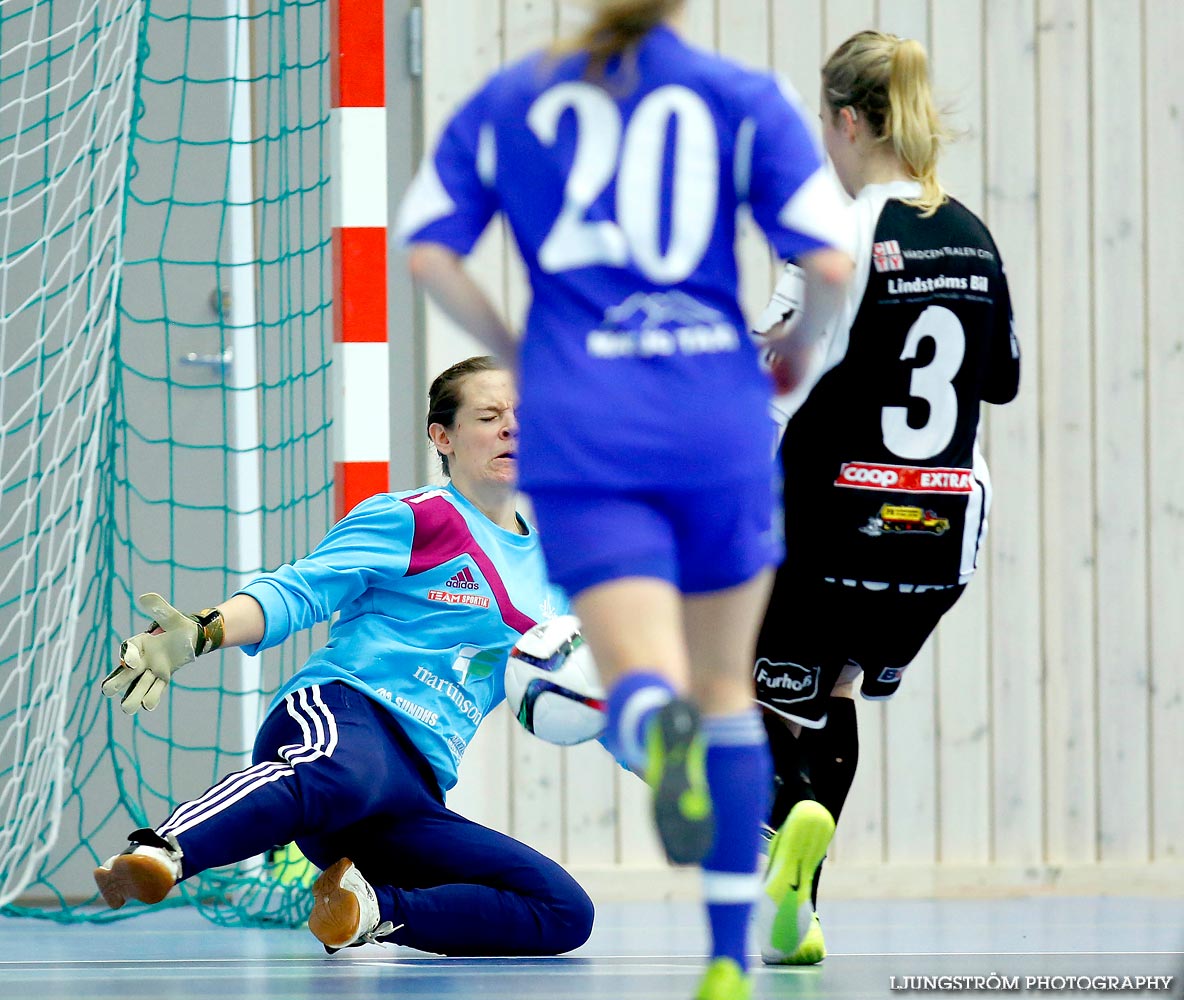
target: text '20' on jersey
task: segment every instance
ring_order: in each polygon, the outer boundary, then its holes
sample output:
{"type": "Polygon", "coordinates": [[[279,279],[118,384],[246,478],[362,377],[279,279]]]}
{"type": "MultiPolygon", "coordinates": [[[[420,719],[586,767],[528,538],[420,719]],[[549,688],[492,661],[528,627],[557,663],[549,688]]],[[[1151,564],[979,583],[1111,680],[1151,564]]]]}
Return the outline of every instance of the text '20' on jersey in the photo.
{"type": "Polygon", "coordinates": [[[770,393],[737,303],[736,212],[743,203],[784,260],[826,246],[847,246],[846,222],[837,193],[824,171],[822,152],[793,94],[767,73],[751,71],[688,45],[666,27],[658,27],[641,42],[635,60],[603,87],[584,79],[587,57],[580,53],[561,60],[539,53],[497,74],[451,119],[404,200],[399,231],[405,241],[439,243],[466,255],[496,211],[505,214],[528,269],[533,294],[522,353],[520,478],[524,487],[594,482],[610,487],[701,485],[747,479],[767,456],[773,430],[763,418],[770,393]]]}
{"type": "Polygon", "coordinates": [[[855,278],[846,310],[835,322],[821,379],[788,424],[781,448],[786,474],[786,538],[790,564],[828,578],[887,583],[949,585],[966,581],[974,570],[985,535],[991,495],[989,473],[977,444],[981,402],[1002,403],[1012,400],[1018,389],[1019,359],[1005,274],[997,247],[980,219],[952,198],[928,218],[900,199],[918,196],[919,184],[897,182],[864,187],[852,207],[858,242],[855,278]]]}

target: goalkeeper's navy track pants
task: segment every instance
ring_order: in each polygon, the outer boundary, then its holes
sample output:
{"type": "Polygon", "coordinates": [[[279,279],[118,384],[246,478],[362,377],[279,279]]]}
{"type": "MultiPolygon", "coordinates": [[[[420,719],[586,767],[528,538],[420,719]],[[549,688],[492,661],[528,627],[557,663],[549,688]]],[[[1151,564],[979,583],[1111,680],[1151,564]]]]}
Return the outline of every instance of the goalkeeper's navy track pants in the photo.
{"type": "Polygon", "coordinates": [[[248,859],[293,841],[321,869],[348,856],[377,892],[382,919],[403,926],[386,940],[423,950],[450,955],[550,955],[583,945],[591,931],[594,907],[585,892],[559,865],[520,842],[464,818],[446,808],[432,770],[389,713],[366,696],[340,682],[293,691],[266,718],[254,745],[253,766],[225,778],[200,797],[177,807],[157,833],[175,836],[183,852],[183,876],[248,859]]]}

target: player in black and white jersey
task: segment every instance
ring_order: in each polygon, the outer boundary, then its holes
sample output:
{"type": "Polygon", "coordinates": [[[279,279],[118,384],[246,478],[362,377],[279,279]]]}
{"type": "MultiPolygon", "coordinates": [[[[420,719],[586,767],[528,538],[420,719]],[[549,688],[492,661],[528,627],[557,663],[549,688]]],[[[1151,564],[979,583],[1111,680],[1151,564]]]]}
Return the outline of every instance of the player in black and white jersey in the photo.
{"type": "MultiPolygon", "coordinates": [[[[853,685],[859,674],[864,698],[887,699],[939,620],[956,602],[979,562],[991,498],[989,474],[977,444],[980,402],[1007,403],[1019,389],[1019,354],[1001,256],[987,228],[971,211],[942,191],[935,166],[943,131],[932,104],[925,51],[918,42],[867,30],[845,41],[823,66],[821,117],[825,144],[842,185],[855,200],[850,209],[857,234],[856,269],[846,306],[819,344],[800,344],[795,370],[813,370],[813,386],[787,424],[781,447],[787,557],[778,574],[757,646],[754,676],[772,745],[779,786],[769,825],[776,830],[766,888],[773,922],[761,943],[766,962],[818,962],[826,953],[814,909],[817,870],[853,779],[858,751],[853,685]]],[[[789,273],[764,318],[778,333],[789,273]]]]}

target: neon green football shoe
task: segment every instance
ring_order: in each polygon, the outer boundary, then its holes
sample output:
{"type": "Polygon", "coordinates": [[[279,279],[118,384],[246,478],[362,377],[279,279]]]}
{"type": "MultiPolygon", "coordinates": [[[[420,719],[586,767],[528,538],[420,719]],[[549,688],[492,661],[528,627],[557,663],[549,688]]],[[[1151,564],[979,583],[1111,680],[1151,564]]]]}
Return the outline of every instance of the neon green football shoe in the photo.
{"type": "Polygon", "coordinates": [[[795,805],[770,846],[770,864],[759,908],[773,911],[770,929],[762,934],[761,951],[765,964],[815,964],[825,956],[825,948],[811,899],[814,874],[825,855],[835,828],[833,817],[823,806],[813,800],[804,800],[795,805]]]}
{"type": "Polygon", "coordinates": [[[695,995],[695,1000],[750,1000],[752,993],[751,977],[743,972],[735,960],[721,956],[711,961],[695,995]]]}
{"type": "Polygon", "coordinates": [[[669,860],[674,864],[686,865],[699,862],[710,852],[714,837],[714,821],[711,799],[706,776],[706,746],[699,729],[699,712],[689,701],[674,699],[657,712],[648,730],[646,780],[654,792],[654,817],[659,836],[669,860]]]}
{"type": "Polygon", "coordinates": [[[813,913],[810,928],[806,935],[793,954],[783,961],[769,964],[802,965],[815,965],[821,963],[826,956],[826,948],[818,914],[813,913]]]}

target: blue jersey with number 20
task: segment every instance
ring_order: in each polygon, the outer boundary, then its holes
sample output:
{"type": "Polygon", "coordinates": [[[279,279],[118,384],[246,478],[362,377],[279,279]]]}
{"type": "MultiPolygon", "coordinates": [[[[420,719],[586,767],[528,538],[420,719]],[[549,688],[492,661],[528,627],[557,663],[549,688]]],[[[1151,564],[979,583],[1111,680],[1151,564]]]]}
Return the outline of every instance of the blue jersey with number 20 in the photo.
{"type": "Polygon", "coordinates": [[[403,241],[437,243],[467,255],[495,213],[504,213],[528,270],[532,296],[521,356],[520,475],[524,487],[584,484],[626,489],[723,484],[752,476],[768,459],[774,438],[767,417],[770,384],[760,369],[737,299],[736,225],[738,208],[745,205],[782,259],[847,242],[840,200],[795,95],[769,73],[755,72],[689,45],[662,26],[649,33],[637,49],[636,63],[611,69],[606,86],[584,79],[588,58],[581,53],[560,60],[539,53],[493,76],[452,118],[406,194],[398,224],[403,241]]]}

